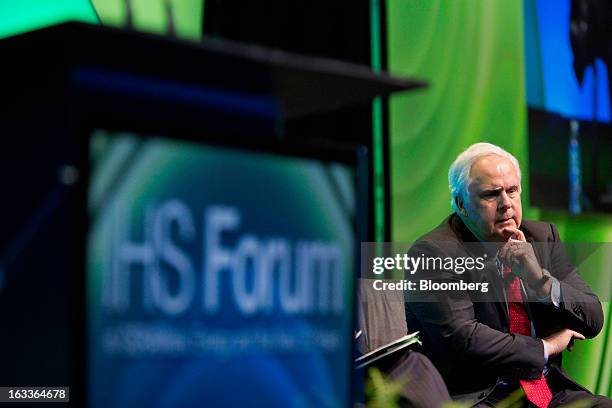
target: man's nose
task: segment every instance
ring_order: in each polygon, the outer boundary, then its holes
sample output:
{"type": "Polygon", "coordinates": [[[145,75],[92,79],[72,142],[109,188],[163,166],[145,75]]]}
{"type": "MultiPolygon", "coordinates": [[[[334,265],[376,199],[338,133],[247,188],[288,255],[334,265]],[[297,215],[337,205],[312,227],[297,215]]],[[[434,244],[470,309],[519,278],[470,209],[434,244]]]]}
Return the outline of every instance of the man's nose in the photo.
{"type": "Polygon", "coordinates": [[[504,191],[503,190],[499,196],[498,211],[503,212],[512,206],[512,202],[508,194],[504,191]]]}

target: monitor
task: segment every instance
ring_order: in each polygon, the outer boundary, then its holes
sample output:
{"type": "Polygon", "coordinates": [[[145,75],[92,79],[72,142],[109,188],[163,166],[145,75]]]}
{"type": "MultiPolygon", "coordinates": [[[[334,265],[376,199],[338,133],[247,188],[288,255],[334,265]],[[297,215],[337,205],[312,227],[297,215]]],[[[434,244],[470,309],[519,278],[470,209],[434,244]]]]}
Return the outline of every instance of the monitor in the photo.
{"type": "Polygon", "coordinates": [[[299,406],[341,406],[350,404],[354,284],[359,233],[359,167],[356,153],[336,155],[325,149],[298,149],[268,144],[248,148],[227,142],[208,143],[138,133],[96,128],[89,134],[90,166],[87,192],[89,221],[86,256],[86,377],[88,406],[173,407],[232,405],[299,406]]]}

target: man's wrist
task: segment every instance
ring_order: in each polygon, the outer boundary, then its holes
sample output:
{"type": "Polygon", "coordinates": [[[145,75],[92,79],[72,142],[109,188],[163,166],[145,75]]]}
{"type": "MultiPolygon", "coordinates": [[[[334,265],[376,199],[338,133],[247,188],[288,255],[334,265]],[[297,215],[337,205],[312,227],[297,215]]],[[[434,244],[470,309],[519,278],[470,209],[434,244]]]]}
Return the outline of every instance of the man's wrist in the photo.
{"type": "Polygon", "coordinates": [[[534,291],[539,292],[546,284],[551,278],[552,277],[550,273],[545,269],[541,267],[541,277],[535,281],[529,282],[528,283],[531,289],[536,290],[534,291]]]}
{"type": "Polygon", "coordinates": [[[535,290],[536,296],[537,301],[543,303],[547,304],[551,304],[557,308],[559,308],[561,303],[561,293],[560,282],[545,269],[542,270],[549,275],[549,278],[543,287],[538,290],[535,290]]]}

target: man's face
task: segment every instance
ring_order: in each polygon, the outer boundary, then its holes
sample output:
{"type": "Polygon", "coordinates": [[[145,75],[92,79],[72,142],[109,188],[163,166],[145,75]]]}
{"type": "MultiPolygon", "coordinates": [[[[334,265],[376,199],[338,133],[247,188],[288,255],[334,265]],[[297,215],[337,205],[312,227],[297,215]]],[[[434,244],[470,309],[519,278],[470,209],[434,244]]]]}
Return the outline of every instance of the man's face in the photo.
{"type": "Polygon", "coordinates": [[[520,194],[521,190],[520,181],[515,168],[508,159],[494,155],[478,158],[472,165],[468,187],[468,202],[462,204],[466,212],[462,218],[470,230],[480,241],[507,241],[513,233],[509,230],[520,227],[522,219],[522,211],[520,194]]]}

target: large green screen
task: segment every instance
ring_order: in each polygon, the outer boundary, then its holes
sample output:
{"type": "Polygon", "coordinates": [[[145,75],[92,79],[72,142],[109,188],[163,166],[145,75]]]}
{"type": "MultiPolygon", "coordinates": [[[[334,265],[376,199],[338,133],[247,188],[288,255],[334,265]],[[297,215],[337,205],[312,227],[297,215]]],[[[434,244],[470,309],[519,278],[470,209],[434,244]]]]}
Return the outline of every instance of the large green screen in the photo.
{"type": "Polygon", "coordinates": [[[425,79],[431,86],[425,91],[391,98],[389,110],[390,118],[390,169],[392,196],[392,236],[395,241],[412,241],[438,224],[451,211],[446,176],[449,165],[457,154],[469,145],[478,141],[487,141],[500,145],[515,154],[525,168],[527,150],[525,136],[524,77],[522,43],[522,15],[520,5],[515,2],[494,1],[476,2],[437,1],[389,1],[387,10],[388,32],[388,66],[391,73],[414,76],[425,79]]]}

